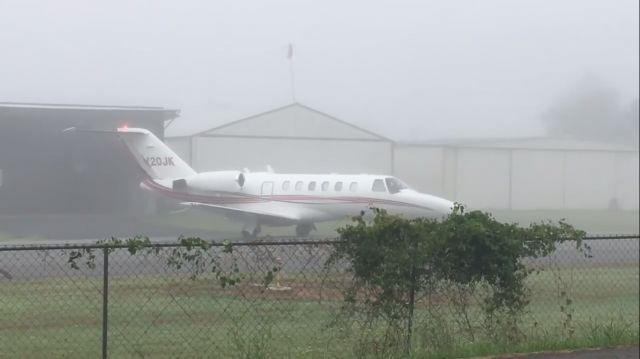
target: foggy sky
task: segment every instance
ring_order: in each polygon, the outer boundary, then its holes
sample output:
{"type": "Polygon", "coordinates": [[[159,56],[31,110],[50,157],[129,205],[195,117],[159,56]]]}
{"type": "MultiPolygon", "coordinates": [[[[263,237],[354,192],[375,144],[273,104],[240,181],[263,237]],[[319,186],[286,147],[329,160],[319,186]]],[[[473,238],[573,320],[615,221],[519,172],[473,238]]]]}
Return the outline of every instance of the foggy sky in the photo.
{"type": "Polygon", "coordinates": [[[286,44],[293,42],[296,95],[297,101],[394,139],[413,140],[465,136],[488,137],[541,134],[543,130],[541,115],[555,98],[566,95],[583,76],[597,76],[618,92],[621,102],[629,102],[638,97],[639,59],[638,0],[424,1],[338,1],[334,0],[210,1],[106,1],[66,0],[50,1],[0,0],[0,101],[162,106],[181,109],[182,116],[169,128],[169,134],[189,133],[292,103],[286,44]]]}

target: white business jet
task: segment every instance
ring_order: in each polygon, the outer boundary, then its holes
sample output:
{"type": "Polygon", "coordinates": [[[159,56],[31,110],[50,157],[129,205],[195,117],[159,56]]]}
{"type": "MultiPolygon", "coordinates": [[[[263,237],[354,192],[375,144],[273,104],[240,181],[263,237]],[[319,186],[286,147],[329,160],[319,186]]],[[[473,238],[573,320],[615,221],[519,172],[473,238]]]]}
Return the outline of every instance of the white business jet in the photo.
{"type": "MultiPolygon", "coordinates": [[[[355,216],[372,207],[384,209],[391,214],[397,214],[412,218],[420,217],[439,218],[450,214],[454,203],[445,199],[411,190],[404,182],[394,177],[382,175],[298,174],[286,174],[266,172],[229,171],[196,172],[152,133],[146,129],[122,127],[114,131],[88,131],[117,133],[123,140],[139,165],[149,177],[140,184],[143,188],[177,200],[183,206],[200,208],[220,213],[243,224],[243,237],[254,237],[259,234],[262,226],[296,226],[296,236],[307,236],[318,222],[331,221],[355,216]]],[[[70,128],[64,131],[76,130],[70,128]]]]}

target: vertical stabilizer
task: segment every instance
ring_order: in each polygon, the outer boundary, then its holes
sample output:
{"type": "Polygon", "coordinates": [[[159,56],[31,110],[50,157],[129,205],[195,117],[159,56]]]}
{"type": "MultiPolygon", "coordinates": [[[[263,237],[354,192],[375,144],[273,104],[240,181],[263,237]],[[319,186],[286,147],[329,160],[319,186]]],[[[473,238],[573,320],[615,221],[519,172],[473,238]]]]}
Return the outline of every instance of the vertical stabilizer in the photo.
{"type": "Polygon", "coordinates": [[[123,140],[141,168],[153,179],[179,179],[189,177],[197,173],[187,164],[164,143],[148,130],[140,128],[125,128],[117,128],[117,133],[123,140]]]}

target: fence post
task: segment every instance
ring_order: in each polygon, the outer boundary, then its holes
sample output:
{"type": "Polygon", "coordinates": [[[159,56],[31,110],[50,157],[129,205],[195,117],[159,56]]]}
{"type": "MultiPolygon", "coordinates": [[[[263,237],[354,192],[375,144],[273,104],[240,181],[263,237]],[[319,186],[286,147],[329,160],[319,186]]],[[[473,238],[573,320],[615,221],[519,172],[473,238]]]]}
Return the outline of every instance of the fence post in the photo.
{"type": "Polygon", "coordinates": [[[108,247],[106,244],[103,249],[103,287],[102,320],[102,358],[105,359],[107,358],[107,339],[108,317],[108,273],[109,263],[108,265],[109,253],[108,247]]]}

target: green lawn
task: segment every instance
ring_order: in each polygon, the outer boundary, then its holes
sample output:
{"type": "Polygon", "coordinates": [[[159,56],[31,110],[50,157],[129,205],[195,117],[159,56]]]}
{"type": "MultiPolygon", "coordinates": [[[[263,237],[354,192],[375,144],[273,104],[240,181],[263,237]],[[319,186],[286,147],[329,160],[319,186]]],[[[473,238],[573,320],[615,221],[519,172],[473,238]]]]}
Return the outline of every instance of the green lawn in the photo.
{"type": "Polygon", "coordinates": [[[4,232],[0,231],[0,243],[4,242],[13,241],[24,241],[26,242],[38,240],[42,240],[43,238],[33,236],[27,237],[18,237],[8,234],[4,232]]]}
{"type": "MultiPolygon", "coordinates": [[[[263,291],[248,278],[235,288],[223,289],[209,277],[193,281],[174,275],[146,275],[111,278],[109,296],[109,346],[112,357],[123,358],[143,357],[164,358],[187,357],[260,357],[267,352],[269,357],[314,358],[351,357],[357,336],[326,326],[340,304],[338,292],[327,283],[320,296],[322,279],[312,275],[285,276],[282,283],[291,287],[290,291],[263,291]]],[[[542,272],[531,277],[532,301],[522,322],[527,338],[526,342],[505,346],[493,344],[479,336],[475,341],[465,341],[463,335],[458,335],[454,347],[447,349],[448,357],[523,350],[538,350],[638,342],[639,311],[638,265],[622,267],[569,269],[542,272]],[[566,312],[571,314],[571,337],[566,334],[566,312]],[[563,315],[559,306],[571,298],[571,303],[563,315]]],[[[58,279],[18,280],[0,280],[0,358],[49,358],[53,357],[84,358],[99,356],[101,345],[101,279],[79,275],[58,279]]],[[[426,357],[427,332],[419,329],[428,324],[426,307],[421,306],[416,314],[415,357],[426,357]]],[[[444,304],[446,322],[437,329],[455,333],[459,329],[444,304]]],[[[479,310],[471,310],[472,320],[479,320],[479,310]]]]}
{"type": "MultiPolygon", "coordinates": [[[[640,211],[609,211],[587,210],[486,210],[493,214],[497,220],[505,222],[518,223],[522,225],[527,225],[532,222],[537,222],[549,220],[556,221],[563,219],[577,228],[593,234],[635,234],[640,233],[640,211]]],[[[231,221],[219,215],[194,210],[171,214],[165,214],[159,217],[150,219],[150,222],[182,228],[195,229],[226,234],[230,237],[237,237],[241,231],[242,225],[236,222],[231,221]]],[[[330,238],[337,236],[336,229],[350,223],[347,219],[342,221],[326,222],[316,224],[317,230],[310,234],[315,237],[330,238]]],[[[282,236],[292,236],[295,232],[294,227],[263,227],[261,235],[282,236]]]]}
{"type": "MultiPolygon", "coordinates": [[[[155,217],[149,219],[150,222],[180,228],[195,230],[209,231],[229,236],[229,238],[236,238],[240,235],[242,228],[242,224],[228,219],[221,215],[195,210],[182,212],[165,214],[155,217]]],[[[336,229],[351,222],[347,220],[342,221],[326,222],[316,224],[317,230],[311,232],[311,236],[326,238],[333,238],[337,236],[336,229]]],[[[271,227],[263,226],[260,236],[295,236],[295,226],[281,227],[271,227]]]]}
{"type": "MultiPolygon", "coordinates": [[[[578,228],[593,234],[635,234],[640,233],[640,211],[605,211],[583,210],[486,210],[493,213],[497,220],[505,222],[514,222],[527,226],[530,222],[550,220],[556,221],[564,218],[571,224],[578,228]]],[[[183,212],[163,214],[146,218],[147,222],[165,227],[169,227],[215,233],[230,238],[239,238],[243,224],[226,219],[222,216],[203,211],[193,210],[183,212]]],[[[337,234],[336,229],[344,226],[351,222],[346,219],[339,221],[316,223],[317,230],[311,232],[311,236],[318,238],[335,238],[337,234]]],[[[265,227],[262,230],[261,236],[292,236],[296,233],[294,227],[265,227]]],[[[19,239],[27,241],[41,239],[33,237],[25,238],[15,238],[8,234],[0,226],[0,242],[19,239]]]]}

